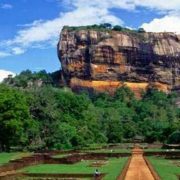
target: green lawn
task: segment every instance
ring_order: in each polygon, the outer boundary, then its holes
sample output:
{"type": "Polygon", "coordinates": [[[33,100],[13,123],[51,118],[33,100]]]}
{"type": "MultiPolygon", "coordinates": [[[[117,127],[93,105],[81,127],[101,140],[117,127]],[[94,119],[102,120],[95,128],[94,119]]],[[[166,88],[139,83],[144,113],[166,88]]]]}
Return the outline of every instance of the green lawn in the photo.
{"type": "MultiPolygon", "coordinates": [[[[95,161],[89,160],[87,161],[82,161],[73,165],[49,164],[42,164],[25,168],[22,170],[20,171],[31,173],[91,173],[93,174],[96,168],[97,167],[90,167],[89,165],[95,161]]],[[[107,164],[103,165],[103,166],[98,168],[98,170],[102,173],[107,173],[107,174],[104,179],[105,180],[114,180],[120,173],[124,166],[127,161],[128,158],[112,158],[108,160],[107,164]]]]}
{"type": "Polygon", "coordinates": [[[87,150],[83,152],[88,152],[101,153],[131,153],[131,149],[99,149],[95,150],[87,150]]]}
{"type": "Polygon", "coordinates": [[[98,144],[94,143],[96,144],[89,144],[87,147],[81,148],[86,150],[89,149],[94,149],[103,148],[101,147],[108,145],[106,144],[98,144]]]}
{"type": "Polygon", "coordinates": [[[178,149],[170,150],[172,149],[168,149],[154,148],[150,148],[148,149],[144,149],[145,152],[162,152],[166,151],[173,152],[179,152],[180,150],[178,149]]]}
{"type": "MultiPolygon", "coordinates": [[[[73,153],[68,153],[70,154],[66,153],[68,154],[64,153],[65,154],[61,153],[59,154],[54,155],[51,157],[56,158],[62,158],[67,157],[73,155],[73,153]]],[[[77,154],[82,155],[86,153],[84,153],[77,153],[77,154]]],[[[76,154],[76,153],[75,153],[75,154],[76,154]]]]}
{"type": "Polygon", "coordinates": [[[19,159],[20,158],[30,155],[30,153],[24,152],[15,152],[13,153],[0,153],[0,165],[6,164],[7,163],[11,160],[19,159]]]}
{"type": "Polygon", "coordinates": [[[72,155],[70,154],[58,154],[51,157],[55,158],[62,158],[72,155]]]}
{"type": "Polygon", "coordinates": [[[156,157],[150,156],[152,157],[148,157],[149,160],[153,166],[156,171],[162,179],[163,180],[178,180],[177,176],[175,175],[180,175],[180,167],[179,167],[173,163],[178,163],[178,161],[180,161],[180,160],[169,160],[165,159],[161,157],[156,157]]]}

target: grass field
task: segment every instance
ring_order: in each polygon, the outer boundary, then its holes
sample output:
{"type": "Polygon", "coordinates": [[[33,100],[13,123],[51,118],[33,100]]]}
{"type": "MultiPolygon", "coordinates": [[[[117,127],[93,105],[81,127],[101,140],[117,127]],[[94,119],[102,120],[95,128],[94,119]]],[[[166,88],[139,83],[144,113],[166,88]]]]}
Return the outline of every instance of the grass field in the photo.
{"type": "Polygon", "coordinates": [[[178,180],[177,174],[178,175],[180,175],[180,167],[179,167],[175,164],[180,162],[180,160],[168,160],[161,157],[155,157],[151,156],[153,157],[148,157],[148,159],[151,163],[156,171],[162,179],[163,180],[178,180]]]}
{"type": "Polygon", "coordinates": [[[178,149],[168,149],[154,148],[150,148],[148,149],[144,149],[145,152],[169,152],[167,151],[172,152],[179,152],[180,150],[178,149]]]}
{"type": "MultiPolygon", "coordinates": [[[[65,154],[61,153],[59,154],[54,155],[51,157],[56,158],[63,158],[73,155],[72,153],[67,154],[69,153],[63,153],[65,154]]],[[[82,152],[76,154],[82,155],[86,153],[80,153],[82,152]]]]}
{"type": "Polygon", "coordinates": [[[131,149],[99,149],[95,150],[87,150],[83,152],[88,152],[101,153],[130,153],[131,151],[131,149]]]}
{"type": "Polygon", "coordinates": [[[19,159],[20,158],[30,155],[30,153],[26,152],[15,152],[13,153],[0,153],[0,165],[6,164],[7,163],[11,160],[19,159]]]}
{"type": "Polygon", "coordinates": [[[51,157],[55,158],[62,158],[72,155],[70,154],[58,154],[51,157]]]}
{"type": "MultiPolygon", "coordinates": [[[[97,167],[90,167],[89,165],[95,161],[89,160],[87,161],[82,161],[78,163],[72,165],[68,165],[50,164],[42,164],[25,168],[22,170],[20,171],[31,173],[71,173],[69,174],[78,173],[82,173],[86,174],[87,173],[91,173],[93,174],[96,168],[97,167]]],[[[128,158],[112,158],[108,160],[107,164],[104,165],[100,167],[98,167],[98,170],[102,173],[107,173],[107,174],[104,179],[105,180],[114,180],[119,175],[123,168],[128,158]]]]}

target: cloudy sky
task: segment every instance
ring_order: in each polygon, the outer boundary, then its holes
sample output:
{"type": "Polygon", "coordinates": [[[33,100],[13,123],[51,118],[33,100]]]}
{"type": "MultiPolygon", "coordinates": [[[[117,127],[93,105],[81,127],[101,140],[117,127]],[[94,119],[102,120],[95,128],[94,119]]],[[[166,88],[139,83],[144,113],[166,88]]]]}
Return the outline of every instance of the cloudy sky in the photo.
{"type": "Polygon", "coordinates": [[[60,65],[57,56],[56,47],[61,29],[64,25],[70,25],[74,26],[79,25],[98,24],[106,22],[120,25],[132,28],[137,28],[142,27],[147,31],[153,31],[157,32],[164,31],[168,31],[180,33],[180,0],[0,0],[0,79],[8,74],[9,72],[18,73],[25,69],[29,69],[33,71],[38,71],[44,69],[49,72],[51,72],[59,69],[60,65]]]}

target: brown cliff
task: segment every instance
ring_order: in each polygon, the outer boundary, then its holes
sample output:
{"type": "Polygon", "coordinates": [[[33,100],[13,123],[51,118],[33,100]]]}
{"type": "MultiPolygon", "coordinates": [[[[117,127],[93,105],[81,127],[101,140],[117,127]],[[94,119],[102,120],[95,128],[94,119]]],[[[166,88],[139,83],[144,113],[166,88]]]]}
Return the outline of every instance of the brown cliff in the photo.
{"type": "Polygon", "coordinates": [[[176,89],[176,90],[180,89],[180,36],[172,33],[142,33],[120,32],[108,30],[107,31],[89,30],[71,30],[64,28],[61,33],[60,41],[58,45],[58,53],[62,67],[62,71],[63,77],[68,86],[69,86],[73,89],[81,89],[85,88],[92,89],[99,91],[106,91],[113,93],[115,89],[123,85],[125,85],[129,87],[138,95],[141,91],[153,86],[166,92],[176,89]]]}

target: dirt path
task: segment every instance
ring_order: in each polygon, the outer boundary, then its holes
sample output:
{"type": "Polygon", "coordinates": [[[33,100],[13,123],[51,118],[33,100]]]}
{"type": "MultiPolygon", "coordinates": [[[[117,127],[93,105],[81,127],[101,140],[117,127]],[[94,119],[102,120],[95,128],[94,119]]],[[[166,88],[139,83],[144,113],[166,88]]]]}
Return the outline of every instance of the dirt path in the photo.
{"type": "Polygon", "coordinates": [[[143,157],[143,151],[141,149],[137,148],[135,148],[132,153],[132,158],[126,174],[125,176],[125,180],[154,180],[154,178],[145,161],[143,157]]]}
{"type": "Polygon", "coordinates": [[[4,176],[16,174],[16,171],[14,170],[12,171],[8,171],[0,173],[0,180],[2,176],[3,178],[4,176]]]}

